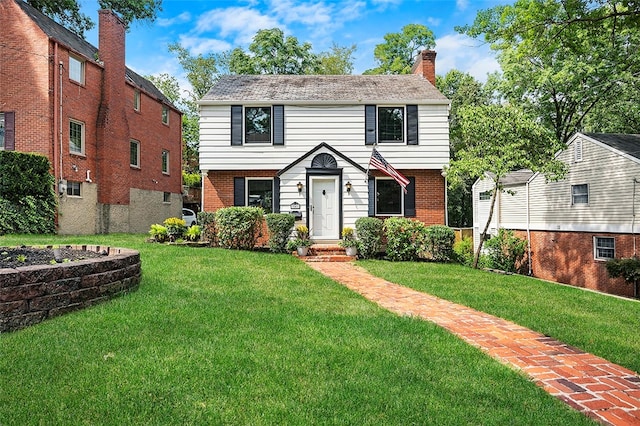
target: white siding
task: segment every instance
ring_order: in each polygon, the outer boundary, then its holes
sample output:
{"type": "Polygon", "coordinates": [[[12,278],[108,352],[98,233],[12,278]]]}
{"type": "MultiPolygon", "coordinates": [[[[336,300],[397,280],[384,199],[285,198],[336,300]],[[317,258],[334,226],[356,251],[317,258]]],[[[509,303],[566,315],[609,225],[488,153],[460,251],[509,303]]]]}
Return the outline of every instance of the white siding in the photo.
{"type": "MultiPolygon", "coordinates": [[[[240,146],[230,146],[230,106],[214,106],[202,105],[200,116],[200,167],[204,170],[253,170],[264,169],[279,170],[292,163],[321,143],[325,142],[366,169],[372,149],[364,144],[365,126],[363,105],[331,106],[305,106],[285,105],[285,146],[275,146],[268,144],[247,144],[240,146]]],[[[447,105],[419,105],[419,145],[393,144],[380,144],[377,149],[397,169],[440,169],[449,162],[448,109],[447,105]]]]}
{"type": "Polygon", "coordinates": [[[525,183],[505,187],[505,192],[499,193],[499,227],[509,229],[526,229],[527,219],[527,189],[525,183]]]}
{"type": "MultiPolygon", "coordinates": [[[[473,206],[473,231],[474,251],[478,247],[480,239],[480,235],[486,225],[488,218],[491,205],[491,199],[485,200],[480,200],[480,193],[492,190],[494,185],[492,179],[488,178],[484,178],[475,182],[472,188],[473,206]]],[[[496,232],[498,225],[499,210],[498,200],[496,200],[496,204],[489,228],[487,232],[491,234],[496,232]]]]}
{"type": "MultiPolygon", "coordinates": [[[[573,143],[569,145],[568,149],[559,154],[559,158],[569,166],[569,171],[565,179],[557,182],[545,183],[544,176],[536,175],[530,185],[530,198],[531,202],[530,225],[532,230],[546,230],[610,232],[632,232],[634,183],[634,178],[640,178],[640,164],[615,152],[608,148],[585,137],[582,142],[582,161],[575,162],[573,143]],[[589,188],[589,205],[572,205],[571,185],[587,184],[589,188]]],[[[640,197],[640,185],[635,184],[636,199],[640,197]]],[[[636,200],[636,211],[640,207],[636,200]]]]}

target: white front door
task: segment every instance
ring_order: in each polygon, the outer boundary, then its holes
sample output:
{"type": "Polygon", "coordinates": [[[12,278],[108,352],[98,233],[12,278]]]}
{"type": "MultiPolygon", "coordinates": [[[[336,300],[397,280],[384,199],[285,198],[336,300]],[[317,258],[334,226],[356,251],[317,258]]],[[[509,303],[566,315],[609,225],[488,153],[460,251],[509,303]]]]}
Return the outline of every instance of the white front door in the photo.
{"type": "Polygon", "coordinates": [[[310,177],[311,194],[310,201],[311,216],[310,231],[311,237],[317,239],[339,239],[339,193],[337,189],[338,183],[338,177],[310,177]]]}

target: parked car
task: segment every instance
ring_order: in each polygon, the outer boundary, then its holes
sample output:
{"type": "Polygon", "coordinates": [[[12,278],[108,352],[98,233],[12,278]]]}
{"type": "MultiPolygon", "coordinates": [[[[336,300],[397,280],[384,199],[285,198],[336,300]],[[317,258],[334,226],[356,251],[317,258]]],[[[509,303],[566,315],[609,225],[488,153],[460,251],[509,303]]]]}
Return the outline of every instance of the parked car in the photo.
{"type": "Polygon", "coordinates": [[[184,208],[182,210],[182,218],[185,222],[187,226],[187,227],[192,226],[197,224],[197,218],[196,213],[192,210],[184,208]]]}

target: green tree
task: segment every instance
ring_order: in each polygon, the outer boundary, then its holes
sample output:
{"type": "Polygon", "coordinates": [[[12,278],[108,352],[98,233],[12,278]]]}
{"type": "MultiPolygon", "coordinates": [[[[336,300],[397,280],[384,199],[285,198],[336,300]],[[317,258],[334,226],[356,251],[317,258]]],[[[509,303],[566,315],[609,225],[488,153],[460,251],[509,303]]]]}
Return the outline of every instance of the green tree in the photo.
{"type": "MultiPolygon", "coordinates": [[[[490,103],[491,97],[482,84],[469,74],[453,69],[444,76],[436,76],[436,86],[441,93],[451,100],[451,106],[449,116],[449,132],[450,136],[451,158],[457,159],[457,151],[463,148],[463,141],[461,135],[461,127],[460,118],[458,113],[459,109],[465,106],[475,106],[486,105],[490,103]]],[[[468,227],[473,225],[473,209],[471,191],[474,180],[469,178],[462,184],[448,189],[448,223],[455,227],[468,227]]]]}
{"type": "Polygon", "coordinates": [[[493,215],[497,194],[504,189],[500,181],[510,172],[525,168],[537,172],[542,172],[549,179],[559,179],[566,173],[564,164],[555,158],[555,153],[564,146],[550,131],[537,123],[535,119],[518,107],[505,105],[489,105],[485,106],[466,106],[459,110],[460,124],[460,134],[464,148],[457,151],[457,158],[451,161],[450,165],[446,170],[447,178],[451,186],[463,185],[467,179],[490,178],[493,183],[492,195],[488,219],[481,234],[474,260],[474,268],[477,268],[479,256],[493,215]]]}
{"type": "Polygon", "coordinates": [[[319,58],[320,63],[317,72],[318,74],[331,75],[345,75],[352,74],[354,66],[353,63],[353,55],[357,48],[355,44],[348,47],[344,46],[340,46],[334,43],[329,51],[320,53],[319,58]]]}
{"type": "Polygon", "coordinates": [[[384,43],[378,44],[374,50],[374,55],[375,59],[378,64],[376,68],[365,71],[364,74],[409,74],[417,54],[424,49],[431,49],[435,47],[435,37],[432,31],[424,25],[418,24],[408,24],[402,28],[400,33],[387,33],[384,37],[384,43]]]}
{"type": "MultiPolygon", "coordinates": [[[[629,25],[622,15],[616,18],[611,15],[613,10],[621,11],[616,4],[606,1],[574,0],[570,1],[550,0],[518,0],[512,5],[500,6],[479,12],[473,24],[457,29],[473,37],[482,37],[497,51],[503,74],[500,90],[509,102],[520,105],[537,116],[544,125],[554,130],[557,138],[566,142],[574,132],[583,130],[587,116],[601,108],[612,109],[624,95],[630,93],[640,77],[640,57],[636,51],[640,41],[640,26],[629,25]]],[[[630,6],[634,2],[624,2],[630,6]]],[[[628,16],[630,20],[638,17],[628,16]]]]}
{"type": "Polygon", "coordinates": [[[278,28],[258,30],[246,53],[242,48],[234,48],[229,59],[229,72],[236,74],[316,74],[319,69],[319,58],[311,51],[312,47],[308,42],[300,43],[296,37],[292,36],[285,37],[284,32],[278,28]]]}
{"type": "MultiPolygon", "coordinates": [[[[80,36],[84,38],[84,33],[94,27],[95,23],[87,16],[80,12],[80,6],[77,0],[26,0],[26,2],[80,36]]],[[[104,9],[110,9],[119,14],[127,26],[135,20],[149,21],[152,22],[157,18],[157,13],[162,10],[162,0],[98,0],[99,6],[104,9]]]]}
{"type": "Polygon", "coordinates": [[[194,103],[193,108],[197,110],[195,102],[204,96],[216,82],[219,74],[217,66],[222,60],[221,55],[211,54],[204,55],[200,54],[195,56],[191,55],[189,51],[178,43],[173,43],[168,46],[169,52],[174,53],[177,57],[180,64],[186,73],[186,77],[190,84],[193,91],[189,97],[189,101],[194,103]]]}

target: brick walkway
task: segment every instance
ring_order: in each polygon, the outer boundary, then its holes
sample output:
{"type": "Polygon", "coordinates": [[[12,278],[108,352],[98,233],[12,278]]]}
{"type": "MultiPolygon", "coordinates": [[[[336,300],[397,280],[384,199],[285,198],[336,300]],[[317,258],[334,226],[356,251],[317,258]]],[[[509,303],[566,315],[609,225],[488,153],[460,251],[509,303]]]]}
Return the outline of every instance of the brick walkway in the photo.
{"type": "Polygon", "coordinates": [[[351,263],[309,263],[310,267],[343,284],[384,308],[401,315],[412,315],[431,321],[455,334],[468,343],[479,348],[504,364],[515,367],[530,376],[534,382],[572,407],[604,424],[615,425],[640,425],[640,377],[632,371],[538,333],[505,320],[398,285],[373,276],[351,263]]]}

